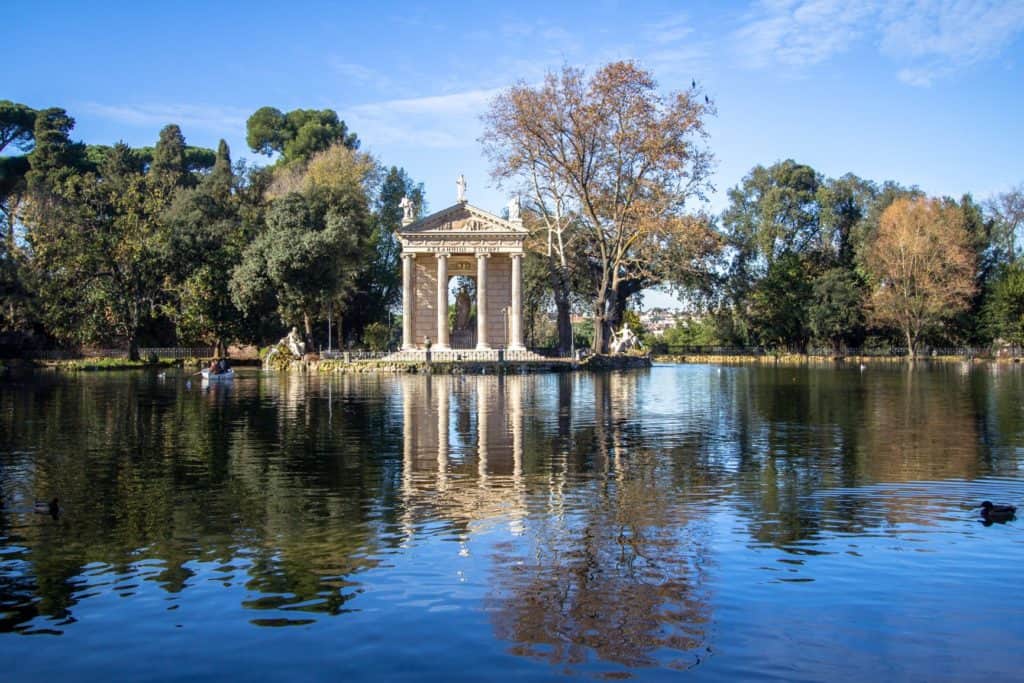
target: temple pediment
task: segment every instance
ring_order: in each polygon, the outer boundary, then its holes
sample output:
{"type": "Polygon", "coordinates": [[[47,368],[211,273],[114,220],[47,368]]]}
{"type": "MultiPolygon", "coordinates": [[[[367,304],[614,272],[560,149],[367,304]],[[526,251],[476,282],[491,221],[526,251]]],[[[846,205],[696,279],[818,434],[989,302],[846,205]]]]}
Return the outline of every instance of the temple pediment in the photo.
{"type": "Polygon", "coordinates": [[[398,230],[398,236],[450,235],[454,237],[498,235],[505,236],[524,236],[528,233],[520,224],[516,224],[464,202],[459,203],[425,217],[398,230]]]}

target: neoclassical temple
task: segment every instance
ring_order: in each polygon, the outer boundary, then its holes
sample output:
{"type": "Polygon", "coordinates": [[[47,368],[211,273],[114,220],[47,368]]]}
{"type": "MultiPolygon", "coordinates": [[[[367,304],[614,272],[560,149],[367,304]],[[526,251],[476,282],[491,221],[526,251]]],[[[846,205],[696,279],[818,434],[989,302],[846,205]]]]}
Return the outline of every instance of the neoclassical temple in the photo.
{"type": "MultiPolygon", "coordinates": [[[[504,351],[525,353],[522,319],[522,264],[527,233],[521,221],[518,199],[509,204],[509,220],[504,219],[469,204],[465,197],[465,180],[460,176],[458,183],[458,199],[456,204],[418,220],[413,220],[413,207],[408,199],[403,200],[404,219],[397,236],[402,248],[403,324],[402,352],[406,355],[429,348],[433,353],[460,350],[480,352],[504,351]],[[455,295],[455,320],[449,321],[450,279],[460,275],[471,279],[475,286],[475,303],[464,289],[455,295]],[[472,303],[476,309],[475,324],[470,324],[472,303]]],[[[478,358],[489,353],[466,354],[478,358]]]]}

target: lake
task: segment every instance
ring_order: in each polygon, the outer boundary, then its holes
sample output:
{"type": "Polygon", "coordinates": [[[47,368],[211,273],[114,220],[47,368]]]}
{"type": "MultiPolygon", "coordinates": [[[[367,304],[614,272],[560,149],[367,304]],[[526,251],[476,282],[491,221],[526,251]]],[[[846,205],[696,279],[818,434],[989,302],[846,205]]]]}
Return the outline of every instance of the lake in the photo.
{"type": "Polygon", "coordinates": [[[287,376],[242,369],[232,384],[208,386],[179,372],[50,374],[0,380],[0,655],[4,681],[419,680],[560,679],[852,681],[905,679],[939,681],[1014,679],[1024,670],[1023,520],[983,526],[976,507],[983,501],[1024,504],[1024,373],[1018,365],[946,364],[833,368],[683,365],[620,373],[492,376],[353,375],[287,376]],[[59,516],[35,513],[33,502],[59,497],[59,516]]]}

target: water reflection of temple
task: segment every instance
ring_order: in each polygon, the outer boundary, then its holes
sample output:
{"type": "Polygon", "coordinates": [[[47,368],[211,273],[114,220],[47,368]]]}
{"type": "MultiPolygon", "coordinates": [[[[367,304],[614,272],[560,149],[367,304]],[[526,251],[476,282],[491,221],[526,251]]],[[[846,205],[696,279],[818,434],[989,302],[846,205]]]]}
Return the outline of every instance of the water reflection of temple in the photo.
{"type": "Polygon", "coordinates": [[[435,376],[404,375],[401,379],[403,414],[403,467],[402,488],[405,522],[410,523],[421,517],[440,515],[461,526],[501,516],[514,520],[526,513],[523,480],[523,376],[466,377],[449,375],[435,376]]]}

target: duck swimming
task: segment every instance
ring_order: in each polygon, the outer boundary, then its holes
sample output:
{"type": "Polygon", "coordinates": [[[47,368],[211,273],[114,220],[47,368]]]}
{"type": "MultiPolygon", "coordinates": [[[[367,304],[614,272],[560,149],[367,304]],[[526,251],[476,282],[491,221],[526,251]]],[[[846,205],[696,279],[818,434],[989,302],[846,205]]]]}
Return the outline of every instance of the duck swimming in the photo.
{"type": "Polygon", "coordinates": [[[1015,518],[1016,507],[1011,505],[995,505],[989,501],[985,501],[980,505],[981,511],[981,515],[986,521],[993,522],[1002,522],[1009,521],[1015,518]]]}
{"type": "Polygon", "coordinates": [[[59,517],[59,502],[57,498],[53,498],[50,502],[37,500],[34,505],[34,512],[41,514],[48,514],[55,518],[59,517]]]}

